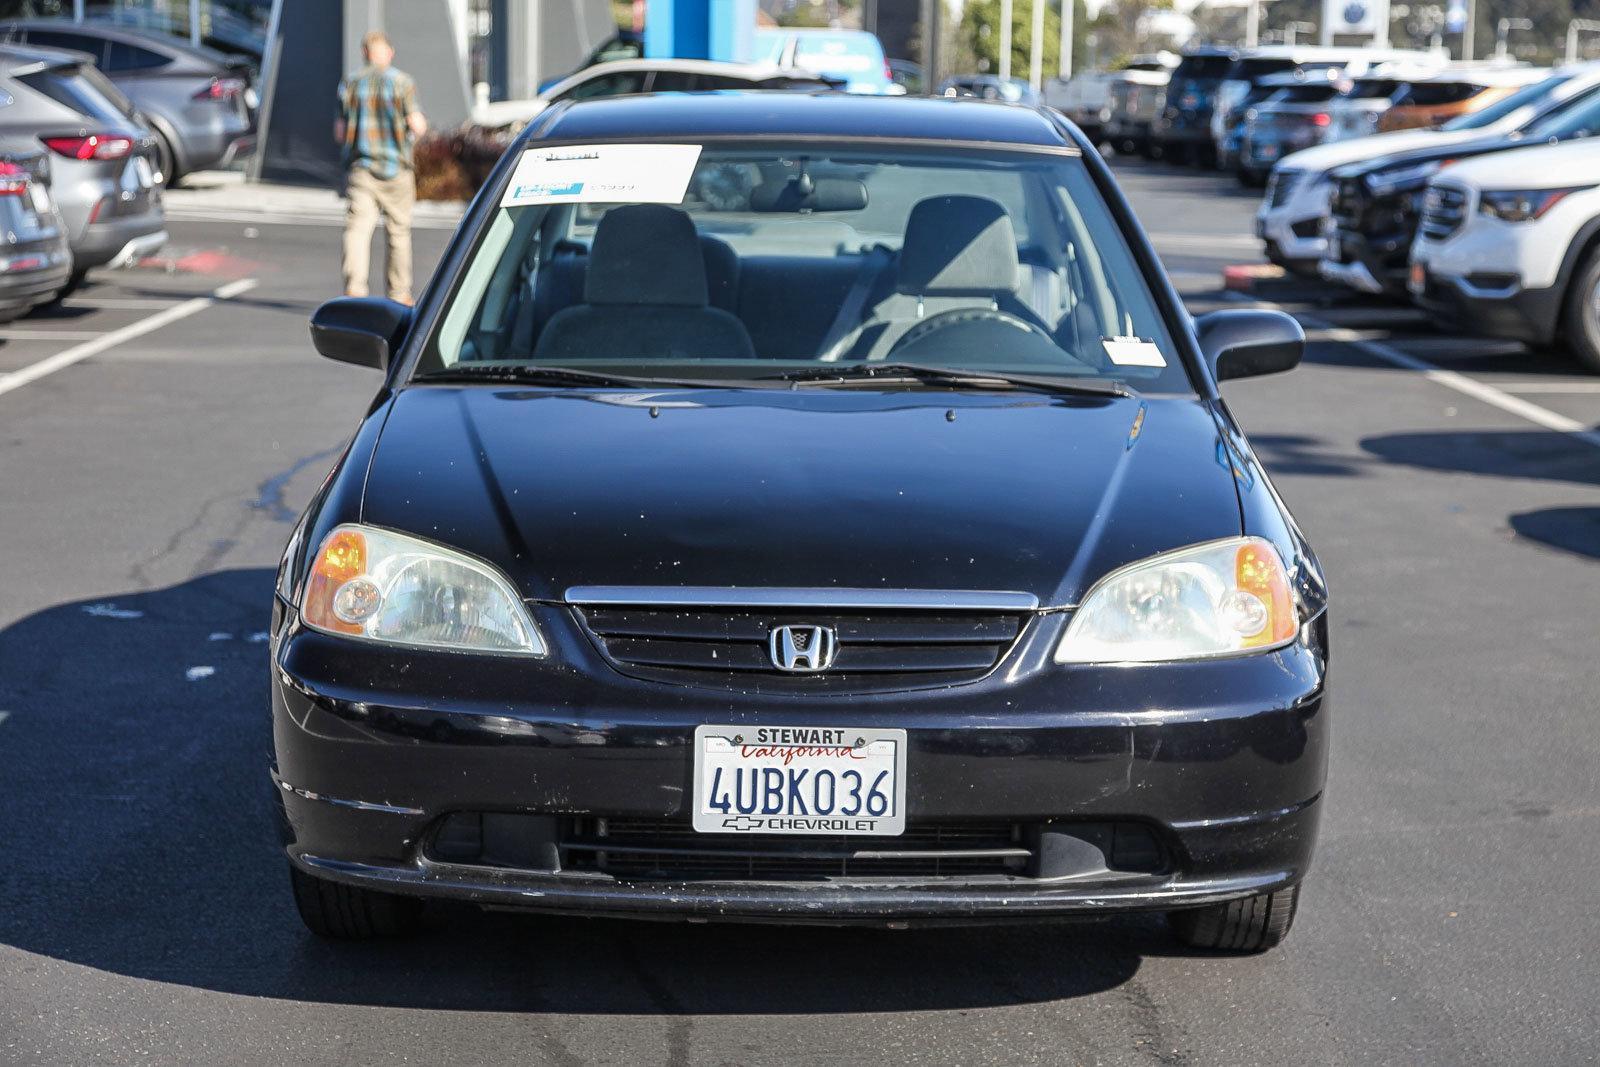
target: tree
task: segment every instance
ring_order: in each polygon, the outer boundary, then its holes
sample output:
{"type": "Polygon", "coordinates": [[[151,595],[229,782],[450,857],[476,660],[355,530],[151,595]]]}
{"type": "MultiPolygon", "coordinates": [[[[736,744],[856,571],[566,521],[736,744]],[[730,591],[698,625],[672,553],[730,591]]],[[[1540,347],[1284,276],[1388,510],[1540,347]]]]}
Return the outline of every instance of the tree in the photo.
{"type": "MultiPolygon", "coordinates": [[[[1058,5],[1050,0],[1014,0],[1012,15],[1011,73],[1014,78],[1027,78],[1029,69],[1032,22],[1032,4],[1037,1],[1049,4],[1045,13],[1045,30],[1043,54],[1043,70],[1046,77],[1052,76],[1058,68],[1059,57],[1060,13],[1058,5]]],[[[997,73],[999,69],[1000,27],[1001,0],[968,0],[959,26],[960,42],[958,47],[970,50],[978,65],[978,73],[997,73]]]]}

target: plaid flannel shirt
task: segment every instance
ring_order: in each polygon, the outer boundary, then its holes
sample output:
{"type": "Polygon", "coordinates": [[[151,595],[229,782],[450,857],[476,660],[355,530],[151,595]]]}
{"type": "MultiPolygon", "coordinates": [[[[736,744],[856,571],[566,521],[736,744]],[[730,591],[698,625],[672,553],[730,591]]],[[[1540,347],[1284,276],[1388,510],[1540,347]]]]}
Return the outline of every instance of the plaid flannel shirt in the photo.
{"type": "Polygon", "coordinates": [[[407,118],[417,109],[414,83],[410,76],[391,67],[380,70],[368,66],[340,82],[338,94],[345,130],[343,153],[346,169],[363,167],[380,179],[391,179],[412,166],[411,141],[407,118]]]}

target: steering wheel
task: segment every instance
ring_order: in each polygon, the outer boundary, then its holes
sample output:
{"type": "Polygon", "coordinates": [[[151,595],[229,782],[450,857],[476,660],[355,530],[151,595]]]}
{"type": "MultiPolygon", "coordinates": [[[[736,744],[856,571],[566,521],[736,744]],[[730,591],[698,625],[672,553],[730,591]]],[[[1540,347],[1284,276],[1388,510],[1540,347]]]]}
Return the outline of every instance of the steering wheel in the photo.
{"type": "Polygon", "coordinates": [[[899,350],[943,329],[976,322],[991,322],[1028,333],[1054,347],[1056,342],[1044,327],[1012,313],[994,308],[975,307],[950,310],[938,313],[914,325],[895,341],[884,358],[889,359],[899,350]]]}

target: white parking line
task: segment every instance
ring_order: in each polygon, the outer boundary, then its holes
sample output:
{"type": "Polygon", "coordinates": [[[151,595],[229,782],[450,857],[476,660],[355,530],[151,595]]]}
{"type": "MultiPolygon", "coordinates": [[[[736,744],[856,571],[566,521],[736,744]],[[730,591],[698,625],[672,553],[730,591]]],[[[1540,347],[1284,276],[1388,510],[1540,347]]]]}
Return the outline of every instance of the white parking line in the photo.
{"type": "Polygon", "coordinates": [[[1303,325],[1314,328],[1329,340],[1347,344],[1393,365],[1420,372],[1428,380],[1593,447],[1600,448],[1600,432],[1589,428],[1583,423],[1520,398],[1454,371],[1447,370],[1381,342],[1366,339],[1357,331],[1338,328],[1309,316],[1299,318],[1303,325]]]}
{"type": "Polygon", "coordinates": [[[0,328],[0,341],[82,341],[93,340],[104,335],[101,331],[63,330],[36,330],[0,328]]]}
{"type": "MultiPolygon", "coordinates": [[[[171,221],[234,223],[251,226],[265,224],[304,226],[344,226],[345,213],[341,210],[295,212],[271,210],[244,212],[231,209],[217,209],[201,207],[168,208],[166,218],[171,221]]],[[[413,230],[454,230],[460,221],[458,215],[419,215],[413,215],[412,226],[413,230]]]]}
{"type": "Polygon", "coordinates": [[[137,310],[160,309],[172,306],[177,302],[172,299],[140,298],[111,298],[75,294],[69,298],[69,306],[95,309],[118,310],[137,310]]]}
{"type": "Polygon", "coordinates": [[[133,339],[200,312],[216,304],[247,292],[258,284],[257,278],[244,278],[222,285],[207,296],[192,298],[124,327],[102,334],[94,339],[65,350],[9,374],[0,375],[0,396],[133,339]]]}
{"type": "Polygon", "coordinates": [[[1497,388],[1510,393],[1539,394],[1600,394],[1600,382],[1530,382],[1496,382],[1497,388]]]}
{"type": "Polygon", "coordinates": [[[1149,233],[1149,237],[1153,244],[1174,247],[1191,247],[1212,250],[1224,248],[1259,250],[1260,242],[1255,238],[1233,234],[1175,233],[1149,233]]]}

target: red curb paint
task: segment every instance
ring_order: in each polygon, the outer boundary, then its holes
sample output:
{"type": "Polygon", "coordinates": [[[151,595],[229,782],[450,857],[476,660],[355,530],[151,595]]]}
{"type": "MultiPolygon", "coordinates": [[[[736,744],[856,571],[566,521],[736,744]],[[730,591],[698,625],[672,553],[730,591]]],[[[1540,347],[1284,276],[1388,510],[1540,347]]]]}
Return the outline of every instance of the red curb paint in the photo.
{"type": "Polygon", "coordinates": [[[1242,264],[1223,267],[1223,289],[1242,292],[1250,292],[1258,282],[1282,279],[1285,275],[1284,269],[1273,264],[1242,264]]]}
{"type": "Polygon", "coordinates": [[[194,251],[179,255],[157,255],[145,257],[138,262],[137,267],[141,269],[200,274],[228,279],[242,278],[257,272],[260,266],[258,262],[237,257],[220,250],[211,249],[194,251]]]}

